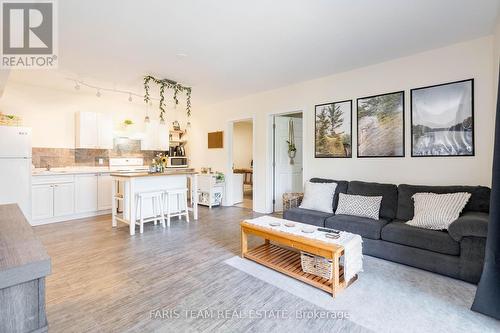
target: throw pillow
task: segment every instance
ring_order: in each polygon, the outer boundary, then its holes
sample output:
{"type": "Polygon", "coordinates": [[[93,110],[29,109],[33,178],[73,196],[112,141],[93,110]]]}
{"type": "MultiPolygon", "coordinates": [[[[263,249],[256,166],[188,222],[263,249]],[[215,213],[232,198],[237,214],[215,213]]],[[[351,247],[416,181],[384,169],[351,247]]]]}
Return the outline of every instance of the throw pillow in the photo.
{"type": "Polygon", "coordinates": [[[335,214],[338,215],[348,215],[362,217],[366,217],[371,219],[378,220],[379,218],[380,207],[381,207],[382,196],[371,196],[351,195],[347,194],[339,193],[339,200],[335,214]]]}
{"type": "Polygon", "coordinates": [[[312,183],[308,181],[305,185],[304,197],[300,206],[300,208],[315,210],[327,213],[333,213],[332,202],[333,204],[333,199],[337,185],[336,183],[312,183]]]}
{"type": "Polygon", "coordinates": [[[450,224],[454,221],[459,218],[460,214],[470,198],[472,194],[464,192],[460,192],[456,193],[441,194],[431,193],[417,193],[412,196],[414,203],[414,216],[412,220],[405,223],[416,227],[434,230],[447,230],[450,224]]]}

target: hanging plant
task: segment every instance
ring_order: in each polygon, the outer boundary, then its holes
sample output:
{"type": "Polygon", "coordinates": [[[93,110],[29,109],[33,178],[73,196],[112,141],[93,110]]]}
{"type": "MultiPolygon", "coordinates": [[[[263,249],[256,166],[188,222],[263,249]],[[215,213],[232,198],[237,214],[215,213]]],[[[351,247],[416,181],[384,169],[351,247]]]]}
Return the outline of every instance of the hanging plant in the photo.
{"type": "Polygon", "coordinates": [[[288,145],[288,154],[290,161],[290,165],[294,165],[294,159],[296,155],[297,149],[295,145],[294,134],[294,124],[292,119],[289,120],[288,133],[289,139],[286,141],[288,145]]]}
{"type": "Polygon", "coordinates": [[[192,116],[191,115],[191,94],[192,90],[191,87],[185,87],[178,83],[174,81],[166,79],[158,79],[149,75],[144,77],[144,88],[145,92],[144,99],[145,103],[149,103],[150,99],[150,81],[152,81],[156,84],[160,86],[159,92],[160,94],[160,100],[159,104],[160,114],[160,120],[163,121],[165,120],[166,106],[164,102],[166,97],[164,95],[165,89],[173,89],[173,98],[175,105],[179,105],[178,93],[186,93],[186,112],[188,117],[192,116]]]}

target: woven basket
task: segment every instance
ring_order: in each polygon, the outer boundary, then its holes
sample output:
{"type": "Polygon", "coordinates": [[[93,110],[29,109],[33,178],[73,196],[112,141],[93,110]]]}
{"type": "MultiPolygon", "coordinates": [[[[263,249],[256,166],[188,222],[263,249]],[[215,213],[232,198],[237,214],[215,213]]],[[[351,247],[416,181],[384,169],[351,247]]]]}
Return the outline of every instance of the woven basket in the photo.
{"type": "Polygon", "coordinates": [[[297,192],[293,192],[291,193],[285,193],[282,195],[283,205],[283,211],[300,206],[301,203],[304,196],[304,194],[302,193],[297,192]]]}
{"type": "Polygon", "coordinates": [[[313,255],[305,252],[301,252],[301,262],[302,270],[307,273],[315,275],[323,278],[329,280],[333,277],[333,265],[332,261],[327,259],[323,257],[313,255]]]}
{"type": "Polygon", "coordinates": [[[22,125],[22,121],[21,117],[18,116],[8,115],[0,113],[0,125],[3,126],[20,126],[22,125]]]}

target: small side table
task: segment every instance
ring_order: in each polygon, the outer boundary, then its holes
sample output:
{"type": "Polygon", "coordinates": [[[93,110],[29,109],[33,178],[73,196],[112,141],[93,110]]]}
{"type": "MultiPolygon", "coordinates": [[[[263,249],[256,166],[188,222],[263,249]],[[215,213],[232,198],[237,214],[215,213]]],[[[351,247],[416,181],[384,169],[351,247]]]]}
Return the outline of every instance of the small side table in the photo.
{"type": "Polygon", "coordinates": [[[208,206],[210,210],[214,206],[221,206],[223,198],[225,194],[225,181],[217,181],[215,174],[198,174],[198,204],[208,206]]]}

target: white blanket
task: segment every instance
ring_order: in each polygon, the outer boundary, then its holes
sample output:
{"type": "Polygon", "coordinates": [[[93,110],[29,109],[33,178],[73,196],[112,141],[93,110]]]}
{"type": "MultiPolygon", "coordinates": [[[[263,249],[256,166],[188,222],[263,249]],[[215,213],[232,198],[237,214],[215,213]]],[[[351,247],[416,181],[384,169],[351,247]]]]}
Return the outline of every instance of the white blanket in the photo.
{"type": "Polygon", "coordinates": [[[269,216],[263,216],[254,219],[244,220],[247,222],[264,228],[268,228],[274,230],[307,238],[318,240],[329,243],[340,245],[344,247],[344,255],[341,259],[341,264],[344,268],[344,276],[346,281],[351,280],[355,275],[363,270],[362,239],[360,235],[340,231],[340,237],[336,239],[327,238],[325,235],[327,233],[318,231],[317,227],[307,224],[289,221],[282,219],[269,216]],[[306,233],[302,232],[302,228],[312,229],[316,230],[312,233],[306,233]],[[286,227],[284,223],[291,222],[296,225],[293,227],[286,227]],[[279,222],[280,226],[271,226],[269,222],[279,222]]]}

